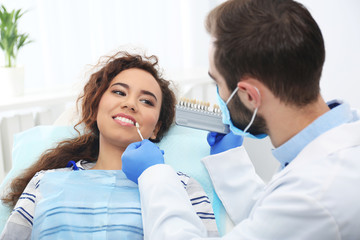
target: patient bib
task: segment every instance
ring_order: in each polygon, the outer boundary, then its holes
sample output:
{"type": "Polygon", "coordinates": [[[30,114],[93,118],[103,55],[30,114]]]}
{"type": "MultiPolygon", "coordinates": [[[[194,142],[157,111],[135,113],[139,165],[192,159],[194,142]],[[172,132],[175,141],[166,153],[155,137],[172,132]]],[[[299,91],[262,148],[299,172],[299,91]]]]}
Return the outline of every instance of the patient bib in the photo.
{"type": "Polygon", "coordinates": [[[57,172],[50,172],[45,174],[40,183],[39,188],[42,197],[36,205],[32,235],[32,239],[143,239],[143,232],[140,200],[138,186],[126,178],[125,174],[119,170],[87,170],[85,171],[57,172]]]}

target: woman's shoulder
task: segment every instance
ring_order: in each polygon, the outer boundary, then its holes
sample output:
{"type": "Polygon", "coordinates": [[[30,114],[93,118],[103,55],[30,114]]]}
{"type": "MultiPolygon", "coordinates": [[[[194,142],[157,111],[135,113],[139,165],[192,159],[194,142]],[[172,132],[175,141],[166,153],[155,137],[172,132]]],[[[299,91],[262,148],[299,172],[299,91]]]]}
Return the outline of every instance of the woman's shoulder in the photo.
{"type": "MultiPolygon", "coordinates": [[[[42,170],[38,172],[34,175],[33,180],[40,180],[46,173],[55,172],[63,172],[75,170],[73,165],[70,166],[68,166],[61,168],[54,169],[42,170]]],[[[76,166],[76,170],[87,170],[93,167],[94,163],[85,161],[86,160],[80,160],[75,163],[76,166]]]]}
{"type": "MultiPolygon", "coordinates": [[[[36,173],[33,177],[31,181],[36,182],[43,178],[43,177],[46,173],[57,172],[61,172],[72,171],[74,168],[74,166],[69,166],[61,168],[54,169],[42,170],[36,173]]],[[[86,160],[79,160],[81,161],[77,161],[75,164],[77,168],[75,169],[83,170],[87,170],[93,167],[94,163],[85,161],[86,160]]]]}
{"type": "Polygon", "coordinates": [[[189,195],[194,197],[196,197],[194,196],[207,198],[207,196],[201,184],[195,179],[184,173],[179,171],[177,174],[186,191],[187,191],[189,195]]]}
{"type": "Polygon", "coordinates": [[[205,191],[200,183],[195,179],[181,172],[177,172],[179,178],[188,194],[193,205],[199,203],[199,201],[202,202],[210,203],[210,201],[205,191]]]}
{"type": "Polygon", "coordinates": [[[179,178],[179,179],[183,185],[185,189],[186,189],[190,179],[191,179],[190,176],[189,176],[186,174],[182,172],[178,171],[177,174],[179,178]]]}
{"type": "Polygon", "coordinates": [[[62,171],[71,171],[71,168],[65,167],[66,168],[50,169],[46,170],[42,170],[36,173],[33,177],[31,181],[34,182],[36,182],[42,179],[46,173],[62,171]]]}
{"type": "Polygon", "coordinates": [[[202,220],[208,231],[209,236],[218,236],[217,227],[214,214],[210,200],[205,191],[199,182],[195,179],[181,172],[176,172],[185,189],[189,197],[189,199],[195,211],[200,219],[202,220]]]}
{"type": "Polygon", "coordinates": [[[42,180],[45,175],[45,174],[53,172],[67,171],[71,171],[72,169],[67,167],[65,168],[52,169],[46,170],[42,170],[36,173],[33,177],[28,184],[26,188],[27,191],[34,192],[37,190],[42,180]]]}

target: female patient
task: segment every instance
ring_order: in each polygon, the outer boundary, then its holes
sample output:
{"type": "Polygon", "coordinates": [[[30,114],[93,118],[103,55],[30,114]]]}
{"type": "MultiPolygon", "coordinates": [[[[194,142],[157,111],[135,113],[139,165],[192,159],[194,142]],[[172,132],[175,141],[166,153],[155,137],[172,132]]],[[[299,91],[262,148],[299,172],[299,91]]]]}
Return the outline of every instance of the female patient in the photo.
{"type": "MultiPolygon", "coordinates": [[[[127,179],[121,170],[122,166],[121,156],[128,145],[133,142],[141,141],[141,136],[153,142],[159,142],[173,122],[175,98],[174,94],[169,88],[169,82],[162,78],[157,69],[157,60],[156,56],[146,57],[120,52],[107,60],[100,70],[92,74],[85,86],[83,94],[78,100],[82,107],[82,118],[76,126],[82,126],[81,133],[78,137],[59,143],[56,148],[49,150],[42,155],[39,160],[18,177],[12,181],[9,193],[1,200],[14,208],[8,220],[0,239],[39,239],[44,238],[81,239],[143,239],[140,200],[137,185],[127,179]]],[[[194,180],[179,172],[179,180],[184,184],[195,210],[211,235],[216,234],[216,225],[211,206],[201,186],[194,180]]]]}

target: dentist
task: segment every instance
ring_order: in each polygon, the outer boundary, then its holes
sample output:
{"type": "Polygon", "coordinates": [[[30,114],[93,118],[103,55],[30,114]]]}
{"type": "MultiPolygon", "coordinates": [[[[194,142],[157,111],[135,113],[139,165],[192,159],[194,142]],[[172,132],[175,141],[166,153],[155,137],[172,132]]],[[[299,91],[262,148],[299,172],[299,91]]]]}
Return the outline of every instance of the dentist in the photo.
{"type": "MultiPolygon", "coordinates": [[[[304,6],[292,0],[229,0],[212,10],[207,18],[206,27],[212,38],[209,54],[209,75],[216,81],[219,103],[223,112],[223,122],[229,124],[232,132],[224,136],[214,133],[208,134],[208,141],[211,147],[211,155],[202,160],[208,171],[216,191],[235,226],[223,239],[325,239],[360,239],[360,190],[360,119],[359,113],[352,110],[348,104],[336,100],[326,103],[320,93],[319,83],[325,57],[324,41],[318,25],[304,6]],[[268,134],[274,147],[273,154],[281,164],[281,169],[267,185],[257,176],[242,143],[243,137],[263,138],[268,134]]],[[[124,171],[128,178],[139,184],[143,216],[145,239],[198,239],[207,238],[205,228],[194,212],[185,191],[174,170],[165,164],[159,149],[147,140],[129,145],[122,157],[124,171]]]]}

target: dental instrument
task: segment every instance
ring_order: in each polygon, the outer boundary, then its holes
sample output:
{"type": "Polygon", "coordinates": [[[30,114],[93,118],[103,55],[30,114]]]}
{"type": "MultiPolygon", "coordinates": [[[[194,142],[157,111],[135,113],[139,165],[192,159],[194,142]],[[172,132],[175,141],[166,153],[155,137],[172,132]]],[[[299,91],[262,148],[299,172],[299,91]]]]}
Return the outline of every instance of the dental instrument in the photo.
{"type": "Polygon", "coordinates": [[[141,140],[145,140],[144,139],[139,129],[139,125],[136,121],[135,127],[136,125],[137,131],[141,139],[141,140]]]}

